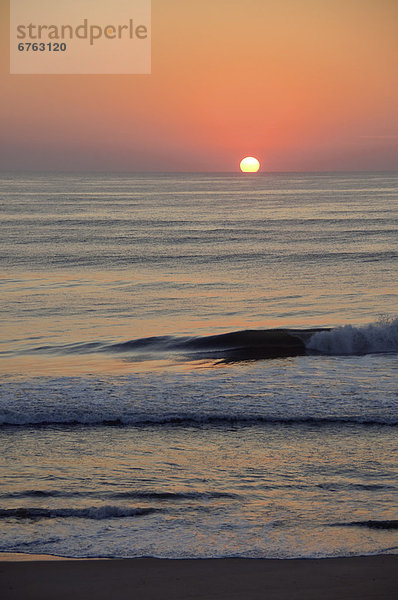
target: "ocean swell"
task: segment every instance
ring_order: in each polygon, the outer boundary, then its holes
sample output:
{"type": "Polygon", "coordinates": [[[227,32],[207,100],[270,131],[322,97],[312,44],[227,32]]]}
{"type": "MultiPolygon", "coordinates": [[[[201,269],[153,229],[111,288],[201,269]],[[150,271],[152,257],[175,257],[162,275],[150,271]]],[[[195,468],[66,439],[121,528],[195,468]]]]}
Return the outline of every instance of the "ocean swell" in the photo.
{"type": "Polygon", "coordinates": [[[369,520],[365,521],[356,521],[344,523],[334,523],[329,526],[346,527],[365,527],[371,529],[377,529],[394,530],[398,529],[398,520],[369,520]]]}
{"type": "Polygon", "coordinates": [[[375,323],[364,326],[347,325],[334,328],[318,328],[296,329],[291,328],[244,330],[206,336],[154,336],[118,342],[89,341],[53,346],[33,347],[22,352],[30,354],[52,354],[61,355],[102,353],[127,355],[136,360],[147,360],[158,358],[172,357],[187,360],[210,360],[222,363],[228,363],[300,356],[309,354],[344,355],[361,355],[373,353],[385,353],[398,352],[398,318],[384,318],[375,323]]]}
{"type": "Polygon", "coordinates": [[[215,360],[228,362],[297,356],[306,354],[305,342],[316,332],[329,330],[317,329],[280,329],[258,330],[245,330],[207,336],[154,336],[114,343],[88,342],[76,343],[59,346],[42,346],[29,349],[27,353],[56,354],[121,353],[135,355],[142,359],[158,356],[176,355],[193,360],[215,360]]]}
{"type": "Polygon", "coordinates": [[[37,427],[63,426],[70,427],[93,427],[97,426],[108,427],[168,427],[239,427],[262,426],[272,424],[287,425],[310,425],[318,427],[336,425],[390,426],[398,426],[398,418],[392,416],[388,418],[384,416],[376,417],[356,415],[357,416],[324,417],[288,416],[284,417],[257,415],[210,414],[170,415],[149,417],[128,415],[112,420],[103,419],[100,414],[88,416],[79,419],[62,415],[51,414],[46,420],[36,420],[34,416],[30,417],[8,418],[3,417],[0,426],[37,427]]]}
{"type": "Polygon", "coordinates": [[[0,519],[7,519],[11,518],[18,519],[38,519],[61,518],[81,518],[99,520],[115,518],[122,518],[144,516],[160,510],[155,508],[135,508],[112,506],[106,506],[79,508],[43,508],[31,507],[0,509],[0,519]]]}

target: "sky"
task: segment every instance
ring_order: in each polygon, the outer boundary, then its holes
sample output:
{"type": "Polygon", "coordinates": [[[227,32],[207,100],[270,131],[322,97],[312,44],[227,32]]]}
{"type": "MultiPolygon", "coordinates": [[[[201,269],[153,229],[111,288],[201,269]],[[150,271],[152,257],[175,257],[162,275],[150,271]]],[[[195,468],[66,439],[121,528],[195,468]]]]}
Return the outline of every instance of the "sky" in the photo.
{"type": "Polygon", "coordinates": [[[152,73],[148,75],[9,75],[9,9],[7,0],[0,0],[0,170],[75,171],[156,171],[225,172],[238,170],[240,159],[249,154],[260,159],[263,171],[357,171],[398,170],[398,0],[152,0],[152,73]]]}

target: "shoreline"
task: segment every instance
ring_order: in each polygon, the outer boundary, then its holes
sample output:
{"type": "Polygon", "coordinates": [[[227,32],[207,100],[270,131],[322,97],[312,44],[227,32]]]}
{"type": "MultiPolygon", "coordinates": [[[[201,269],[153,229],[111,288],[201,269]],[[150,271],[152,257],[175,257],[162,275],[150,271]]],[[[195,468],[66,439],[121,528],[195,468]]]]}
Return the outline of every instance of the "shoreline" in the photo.
{"type": "Polygon", "coordinates": [[[398,555],[384,555],[342,558],[304,559],[256,559],[234,558],[206,559],[163,559],[145,558],[123,559],[71,559],[42,555],[7,554],[0,555],[0,591],[3,600],[35,599],[82,600],[91,597],[101,600],[126,600],[131,597],[144,600],[166,599],[227,600],[235,599],[254,600],[262,598],[278,600],[357,600],[390,600],[395,596],[398,583],[398,555]]]}
{"type": "Polygon", "coordinates": [[[172,562],[183,562],[190,561],[194,562],[207,561],[221,561],[225,560],[238,561],[269,561],[280,562],[303,561],[323,561],[336,560],[367,559],[389,557],[396,557],[398,560],[398,553],[376,554],[370,554],[347,556],[303,557],[286,558],[247,557],[239,556],[226,557],[182,558],[167,558],[152,556],[124,557],[70,557],[58,555],[36,553],[12,552],[6,552],[0,551],[0,562],[28,562],[51,561],[141,561],[146,560],[172,562]]]}
{"type": "Polygon", "coordinates": [[[92,559],[88,558],[76,558],[64,557],[56,555],[40,554],[17,553],[15,552],[0,552],[0,562],[26,562],[49,561],[65,561],[88,560],[102,560],[99,558],[92,559]]]}

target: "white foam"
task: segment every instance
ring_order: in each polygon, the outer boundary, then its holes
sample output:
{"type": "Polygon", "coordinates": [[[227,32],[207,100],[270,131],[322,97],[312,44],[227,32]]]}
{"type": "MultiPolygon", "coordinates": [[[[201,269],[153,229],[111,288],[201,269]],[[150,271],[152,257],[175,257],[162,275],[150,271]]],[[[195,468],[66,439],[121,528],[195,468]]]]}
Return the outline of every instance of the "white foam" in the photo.
{"type": "Polygon", "coordinates": [[[394,424],[398,422],[398,406],[395,381],[396,356],[383,354],[369,354],[365,356],[344,357],[343,364],[341,357],[319,356],[301,356],[291,360],[262,361],[237,368],[198,369],[184,373],[179,372],[132,374],[104,378],[90,377],[37,378],[20,381],[4,381],[0,393],[0,426],[81,425],[85,426],[120,425],[146,426],[207,424],[211,425],[250,424],[277,422],[345,422],[394,424]]]}
{"type": "Polygon", "coordinates": [[[330,331],[323,331],[314,334],[306,344],[307,349],[330,355],[348,355],[378,353],[398,352],[398,318],[392,319],[384,318],[375,323],[360,327],[349,325],[338,327],[330,331]]]}

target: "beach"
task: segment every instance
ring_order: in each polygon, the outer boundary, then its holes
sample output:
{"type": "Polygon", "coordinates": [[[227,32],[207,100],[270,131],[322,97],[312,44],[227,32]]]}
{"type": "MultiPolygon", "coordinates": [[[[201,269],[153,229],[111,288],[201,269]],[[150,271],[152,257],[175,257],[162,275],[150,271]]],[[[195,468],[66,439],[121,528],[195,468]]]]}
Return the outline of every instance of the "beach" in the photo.
{"type": "Polygon", "coordinates": [[[112,560],[55,560],[50,557],[29,557],[33,560],[24,561],[16,555],[10,560],[4,561],[0,556],[0,587],[2,600],[71,599],[122,600],[132,598],[139,600],[169,599],[178,600],[223,600],[238,599],[253,600],[263,598],[269,600],[368,600],[389,600],[395,597],[398,581],[398,556],[382,556],[324,559],[265,560],[261,559],[178,560],[140,559],[112,560]]]}

